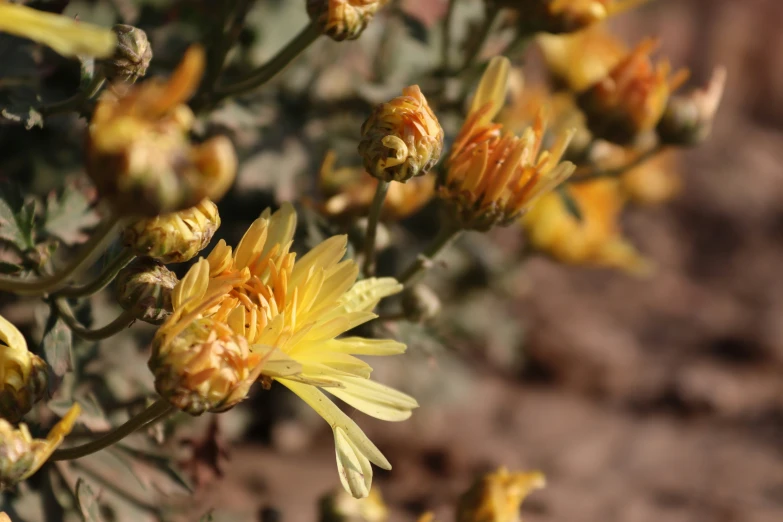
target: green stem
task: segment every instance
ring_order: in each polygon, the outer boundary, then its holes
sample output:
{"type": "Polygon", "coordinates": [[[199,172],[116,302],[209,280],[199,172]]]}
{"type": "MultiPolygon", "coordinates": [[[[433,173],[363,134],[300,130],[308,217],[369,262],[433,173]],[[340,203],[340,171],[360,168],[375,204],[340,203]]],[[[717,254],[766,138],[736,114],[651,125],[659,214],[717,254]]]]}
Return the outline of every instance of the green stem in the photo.
{"type": "Polygon", "coordinates": [[[271,59],[259,68],[252,72],[244,79],[234,84],[217,88],[211,100],[212,105],[227,97],[244,93],[252,90],[269,81],[312,44],[322,33],[315,22],[311,22],[271,59]]]}
{"type": "Polygon", "coordinates": [[[577,173],[567,180],[567,183],[581,183],[591,181],[598,179],[619,177],[634,168],[644,163],[662,151],[662,147],[658,145],[641,154],[636,158],[625,165],[617,168],[597,170],[590,170],[581,174],[577,173]]]}
{"type": "Polygon", "coordinates": [[[223,11],[219,22],[216,26],[210,41],[204,43],[210,51],[207,57],[207,66],[205,76],[201,86],[199,95],[206,99],[210,98],[223,70],[226,58],[241,33],[241,29],[252,2],[248,0],[225,0],[223,7],[223,11]]]}
{"type": "Polygon", "coordinates": [[[128,420],[127,422],[106,434],[88,443],[78,446],[70,448],[56,450],[49,459],[51,461],[74,460],[99,451],[118,442],[127,436],[142,428],[160,420],[174,412],[176,409],[163,399],[159,399],[142,412],[128,420]]]}
{"type": "Polygon", "coordinates": [[[35,296],[53,292],[65,286],[70,279],[77,276],[96,261],[108,245],[115,237],[114,232],[119,220],[115,216],[104,222],[93,234],[89,241],[84,245],[78,255],[65,267],[50,275],[31,280],[25,280],[14,277],[0,276],[0,290],[21,295],[35,296]]]}
{"type": "Polygon", "coordinates": [[[366,234],[364,245],[364,273],[365,277],[369,277],[375,274],[375,257],[376,251],[375,247],[376,243],[377,230],[385,199],[390,183],[387,181],[379,180],[376,190],[375,195],[369,210],[366,234]]]}
{"type": "Polygon", "coordinates": [[[492,27],[500,12],[498,7],[487,7],[486,15],[483,23],[476,38],[472,41],[472,45],[467,51],[463,64],[459,72],[461,73],[470,69],[473,65],[489,35],[492,27]]]}
{"type": "Polygon", "coordinates": [[[121,253],[108,263],[99,276],[89,283],[83,285],[66,287],[55,294],[58,297],[65,297],[69,298],[86,297],[93,295],[106,287],[116,277],[119,272],[135,259],[135,254],[127,249],[123,249],[121,253]]]}
{"type": "Polygon", "coordinates": [[[89,329],[80,324],[74,316],[72,311],[69,305],[65,299],[55,299],[53,303],[58,314],[64,321],[74,334],[83,339],[95,341],[105,339],[117,334],[127,328],[136,320],[136,316],[129,310],[125,310],[115,319],[103,327],[96,329],[89,329]]]}
{"type": "Polygon", "coordinates": [[[417,256],[416,260],[406,269],[398,279],[404,286],[410,286],[418,280],[424,273],[428,269],[432,266],[434,260],[440,252],[452,243],[461,233],[461,229],[450,225],[444,224],[441,228],[436,237],[427,249],[417,256]]]}

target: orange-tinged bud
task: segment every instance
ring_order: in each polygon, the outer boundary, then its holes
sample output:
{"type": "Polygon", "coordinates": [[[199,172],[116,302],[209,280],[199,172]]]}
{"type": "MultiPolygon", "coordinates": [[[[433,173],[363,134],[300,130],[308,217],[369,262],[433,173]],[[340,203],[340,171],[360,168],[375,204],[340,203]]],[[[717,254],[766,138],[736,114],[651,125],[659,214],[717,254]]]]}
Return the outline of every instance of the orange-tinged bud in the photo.
{"type": "Polygon", "coordinates": [[[169,317],[173,311],[172,302],[172,292],[178,281],[177,276],[158,261],[146,257],[137,259],[121,270],[117,276],[116,281],[118,301],[124,310],[132,310],[137,319],[153,324],[159,324],[169,317]]]}
{"type": "Polygon", "coordinates": [[[169,335],[170,330],[161,330],[154,338],[149,366],[155,377],[155,386],[158,393],[174,406],[192,415],[199,415],[205,412],[221,412],[232,408],[246,397],[250,387],[259,375],[261,356],[251,352],[247,339],[243,336],[235,333],[224,323],[206,317],[191,322],[179,332],[169,335]]]}
{"type": "Polygon", "coordinates": [[[210,199],[204,199],[197,205],[188,209],[151,218],[138,220],[123,231],[123,243],[137,255],[150,257],[165,264],[185,262],[193,258],[208,245],[221,222],[217,206],[210,199]]]}
{"type": "Polygon", "coordinates": [[[403,95],[377,105],[362,126],[361,132],[362,136],[358,149],[368,173],[382,181],[406,181],[414,177],[426,174],[439,160],[443,146],[444,133],[436,116],[429,106],[417,84],[403,89],[403,95]]]}
{"type": "Polygon", "coordinates": [[[670,63],[665,60],[654,65],[649,57],[658,44],[653,40],[646,40],[619,62],[607,75],[585,91],[578,97],[578,102],[585,114],[588,126],[595,136],[622,145],[633,143],[640,135],[655,128],[664,113],[670,94],[684,82],[688,74],[684,69],[672,75],[670,63]]]}
{"type": "Polygon", "coordinates": [[[389,0],[308,0],[306,5],[308,14],[318,26],[322,33],[337,41],[357,39],[368,25],[378,10],[386,4],[389,0]]]}
{"type": "Polygon", "coordinates": [[[29,351],[24,337],[15,326],[0,315],[0,417],[11,422],[16,422],[29,412],[33,405],[44,397],[48,387],[48,367],[42,359],[29,351]]]}
{"type": "Polygon", "coordinates": [[[521,504],[530,493],[545,486],[545,479],[542,473],[538,472],[511,473],[504,468],[500,468],[497,472],[487,474],[478,479],[468,491],[460,497],[457,508],[456,522],[519,522],[519,512],[521,504]]]}
{"type": "Polygon", "coordinates": [[[87,147],[86,169],[102,196],[110,201],[115,212],[125,216],[152,216],[185,209],[196,205],[205,198],[219,200],[234,181],[237,161],[233,147],[225,137],[214,137],[201,144],[192,144],[188,136],[194,121],[194,114],[184,103],[195,92],[203,72],[205,58],[203,49],[194,46],[187,51],[182,62],[167,81],[149,80],[137,86],[130,86],[121,94],[118,89],[105,93],[96,107],[89,129],[87,147]]]}

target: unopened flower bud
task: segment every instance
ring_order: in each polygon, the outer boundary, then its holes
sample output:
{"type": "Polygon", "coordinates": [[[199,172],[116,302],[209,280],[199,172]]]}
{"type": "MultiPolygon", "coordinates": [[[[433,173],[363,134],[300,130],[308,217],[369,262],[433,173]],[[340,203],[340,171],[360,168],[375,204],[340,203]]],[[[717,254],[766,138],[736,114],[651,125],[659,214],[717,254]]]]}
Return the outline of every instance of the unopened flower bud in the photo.
{"type": "Polygon", "coordinates": [[[324,496],[320,502],[320,522],[387,522],[389,515],[389,511],[377,487],[373,487],[367,497],[359,499],[353,497],[346,491],[342,489],[334,491],[324,496]]]}
{"type": "Polygon", "coordinates": [[[201,144],[191,144],[189,136],[195,116],[185,103],[196,90],[204,69],[204,50],[193,46],[186,53],[182,62],[167,81],[152,79],[131,87],[123,94],[107,91],[96,106],[89,129],[86,156],[86,169],[102,197],[109,201],[115,213],[122,216],[154,216],[195,206],[206,197],[217,201],[225,194],[235,177],[237,161],[231,141],[222,136],[214,137],[201,144]]]}
{"type": "Polygon", "coordinates": [[[671,76],[671,67],[668,61],[663,61],[654,66],[649,56],[658,44],[653,40],[646,40],[624,58],[602,79],[579,95],[578,104],[585,114],[590,131],[597,137],[622,145],[630,145],[641,135],[655,128],[662,116],[671,93],[683,83],[689,74],[686,70],[681,70],[671,76]]]}
{"type": "Polygon", "coordinates": [[[155,386],[158,393],[174,406],[192,415],[199,415],[205,412],[223,412],[233,407],[246,397],[248,390],[258,375],[254,372],[262,357],[251,352],[246,338],[233,332],[226,324],[206,317],[192,322],[183,328],[177,328],[175,323],[172,329],[160,329],[153,342],[149,367],[155,377],[155,386]]]}
{"type": "Polygon", "coordinates": [[[133,83],[145,75],[153,55],[151,46],[146,34],[143,30],[126,24],[117,24],[112,29],[117,36],[117,46],[113,55],[101,61],[100,65],[103,73],[108,80],[129,83],[133,83]]]}
{"type": "Polygon", "coordinates": [[[62,442],[64,438],[71,430],[76,419],[80,412],[79,404],[74,404],[66,414],[52,429],[46,439],[33,439],[26,425],[21,423],[16,429],[5,418],[0,418],[0,492],[8,489],[35,473],[46,461],[52,453],[62,442]]]}
{"type": "Polygon", "coordinates": [[[646,1],[647,0],[486,0],[489,5],[513,9],[517,13],[522,29],[527,32],[543,32],[556,34],[571,33],[576,32],[603,21],[608,17],[619,13],[646,1]]]}
{"type": "Polygon", "coordinates": [[[545,487],[545,478],[540,472],[510,473],[504,468],[500,468],[498,471],[485,475],[477,480],[471,488],[459,498],[457,510],[456,522],[518,522],[520,505],[530,492],[545,487]]]}
{"type": "Polygon", "coordinates": [[[685,146],[697,145],[705,141],[711,132],[713,121],[722,97],[727,76],[726,69],[721,67],[715,70],[709,83],[704,89],[700,89],[686,95],[675,96],[670,99],[662,118],[658,124],[657,132],[662,144],[666,145],[685,146]]]}
{"type": "Polygon", "coordinates": [[[125,229],[123,233],[123,244],[137,255],[150,257],[165,264],[185,262],[193,258],[208,245],[221,223],[217,207],[211,200],[205,199],[192,208],[151,218],[139,220],[125,229]]]}
{"type": "Polygon", "coordinates": [[[357,39],[368,25],[378,10],[386,4],[389,0],[307,0],[306,6],[309,17],[315,22],[322,33],[337,41],[357,39]]]}
{"type": "Polygon", "coordinates": [[[137,319],[153,324],[159,324],[172,314],[172,305],[171,294],[178,281],[177,276],[160,262],[149,258],[140,258],[135,260],[123,269],[117,276],[117,285],[118,301],[124,310],[132,310],[137,319]]]}
{"type": "Polygon", "coordinates": [[[406,181],[414,177],[426,174],[439,160],[443,146],[444,132],[417,84],[403,89],[402,96],[397,97],[388,102],[377,105],[362,126],[361,131],[362,136],[358,149],[368,173],[382,181],[406,181]]]}
{"type": "Polygon", "coordinates": [[[48,369],[46,363],[39,357],[29,351],[24,337],[15,326],[0,315],[0,417],[12,422],[16,422],[24,416],[32,407],[35,403],[42,399],[48,388],[48,369]]]}
{"type": "Polygon", "coordinates": [[[402,295],[402,306],[406,319],[416,322],[422,322],[433,318],[438,315],[441,309],[441,301],[435,292],[427,286],[422,284],[416,284],[413,287],[406,289],[402,295]]]}

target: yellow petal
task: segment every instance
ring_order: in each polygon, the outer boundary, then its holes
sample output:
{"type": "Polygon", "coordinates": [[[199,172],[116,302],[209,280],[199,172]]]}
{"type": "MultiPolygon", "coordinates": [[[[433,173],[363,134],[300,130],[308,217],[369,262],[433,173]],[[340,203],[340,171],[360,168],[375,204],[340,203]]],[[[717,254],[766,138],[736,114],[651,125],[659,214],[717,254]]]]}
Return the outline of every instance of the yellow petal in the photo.
{"type": "Polygon", "coordinates": [[[51,430],[41,450],[35,452],[34,459],[34,464],[28,472],[21,478],[24,479],[35,473],[49,458],[54,451],[71,431],[74,424],[81,412],[81,407],[75,402],[65,415],[51,430]]]}
{"type": "Polygon", "coordinates": [[[262,253],[267,240],[268,228],[269,223],[267,219],[259,218],[254,221],[248,229],[240,241],[234,254],[234,268],[241,269],[247,267],[252,262],[256,260],[262,253]]]}
{"type": "Polygon", "coordinates": [[[362,412],[375,418],[382,420],[396,422],[408,419],[411,415],[413,409],[418,407],[417,401],[412,397],[392,388],[370,380],[357,377],[337,377],[336,380],[345,386],[341,388],[329,388],[325,390],[362,412]]]}
{"type": "Polygon", "coordinates": [[[480,124],[483,125],[490,123],[504,105],[507,88],[510,69],[510,62],[506,57],[500,56],[493,57],[483,75],[473,99],[470,108],[469,115],[477,111],[487,104],[491,104],[491,109],[481,117],[480,124]]]}
{"type": "Polygon", "coordinates": [[[398,282],[393,278],[369,278],[358,282],[341,298],[342,308],[343,312],[369,311],[373,310],[377,305],[381,299],[402,291],[403,285],[398,282]]]}
{"type": "Polygon", "coordinates": [[[0,32],[5,32],[42,43],[50,47],[61,55],[70,57],[79,55],[103,58],[111,56],[114,52],[117,41],[116,36],[111,30],[87,23],[77,21],[66,16],[48,13],[20,5],[0,2],[0,32]]]}
{"type": "Polygon", "coordinates": [[[210,264],[204,258],[200,258],[189,270],[185,276],[176,285],[172,293],[172,300],[174,311],[182,308],[186,301],[190,300],[197,301],[204,296],[209,285],[210,264]]]}
{"type": "Polygon", "coordinates": [[[343,430],[335,427],[334,433],[336,458],[339,476],[343,487],[355,498],[364,498],[368,496],[371,487],[372,477],[372,469],[370,463],[367,458],[363,456],[353,444],[343,430]]]}
{"type": "Polygon", "coordinates": [[[348,337],[329,341],[325,348],[331,351],[335,351],[357,355],[384,356],[395,355],[404,353],[407,348],[405,344],[389,339],[369,339],[358,337],[348,337]]]}
{"type": "Polygon", "coordinates": [[[270,217],[269,234],[267,241],[267,245],[264,249],[262,255],[266,255],[275,244],[286,245],[292,241],[296,227],[297,221],[297,214],[292,204],[286,202],[270,217]]]}
{"type": "Polygon", "coordinates": [[[273,378],[290,376],[302,372],[302,365],[280,350],[270,346],[257,344],[250,347],[253,352],[262,354],[264,360],[263,365],[262,374],[273,378]]]}

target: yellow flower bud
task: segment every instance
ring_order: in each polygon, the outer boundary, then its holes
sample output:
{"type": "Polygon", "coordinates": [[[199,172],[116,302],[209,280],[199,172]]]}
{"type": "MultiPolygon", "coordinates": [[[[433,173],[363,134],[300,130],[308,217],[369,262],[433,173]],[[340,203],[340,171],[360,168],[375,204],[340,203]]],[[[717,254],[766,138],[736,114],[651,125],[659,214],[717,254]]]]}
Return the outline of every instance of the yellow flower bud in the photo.
{"type": "Polygon", "coordinates": [[[233,147],[226,137],[215,137],[195,146],[188,138],[194,121],[194,114],[184,103],[196,90],[204,68],[204,50],[195,46],[187,51],[182,62],[167,81],[148,80],[136,86],[131,86],[124,94],[108,91],[97,104],[89,129],[87,144],[86,169],[101,195],[109,201],[117,214],[127,216],[152,216],[182,210],[196,205],[205,198],[219,200],[230,186],[235,176],[237,161],[233,147]]]}
{"type": "Polygon", "coordinates": [[[705,141],[711,132],[713,121],[722,97],[725,85],[727,73],[725,68],[720,67],[715,70],[709,83],[705,88],[697,90],[687,95],[675,96],[670,99],[662,118],[657,127],[657,132],[662,144],[680,146],[690,146],[697,145],[705,141]]]}
{"type": "Polygon", "coordinates": [[[378,10],[386,4],[389,0],[308,0],[306,5],[308,14],[318,26],[321,32],[337,41],[357,39],[368,25],[378,10]]]}
{"type": "Polygon", "coordinates": [[[335,491],[323,497],[320,503],[320,522],[386,522],[389,517],[389,511],[378,488],[373,487],[366,498],[356,499],[343,489],[335,491]]]}
{"type": "Polygon", "coordinates": [[[110,56],[114,50],[117,40],[115,34],[109,30],[90,24],[78,21],[66,16],[44,12],[24,6],[7,2],[0,0],[0,31],[36,41],[45,44],[64,56],[86,56],[103,57],[110,56]]]}
{"type": "Polygon", "coordinates": [[[457,510],[456,522],[520,522],[519,512],[521,504],[530,493],[545,486],[545,478],[541,472],[510,473],[504,467],[495,472],[487,474],[478,479],[474,484],[459,500],[457,510]]]}
{"type": "Polygon", "coordinates": [[[517,12],[520,23],[524,31],[543,32],[558,34],[575,32],[600,22],[611,16],[646,2],[648,0],[487,0],[492,4],[513,9],[517,12]]]}
{"type": "Polygon", "coordinates": [[[0,416],[11,422],[16,422],[29,411],[35,403],[42,399],[48,388],[48,375],[46,363],[39,357],[29,351],[25,339],[16,327],[0,315],[0,416]]]}
{"type": "Polygon", "coordinates": [[[153,324],[160,324],[173,313],[171,293],[178,282],[177,276],[160,262],[149,258],[138,258],[120,271],[116,279],[118,297],[118,301],[124,310],[133,310],[137,319],[153,324]]]}
{"type": "Polygon", "coordinates": [[[128,83],[133,83],[145,75],[153,55],[151,46],[146,34],[143,30],[126,24],[117,24],[112,29],[118,38],[116,50],[112,56],[99,62],[102,72],[109,81],[118,81],[128,83]]]}
{"type": "Polygon", "coordinates": [[[57,447],[61,444],[64,438],[71,430],[80,412],[80,407],[75,403],[66,414],[52,429],[46,439],[33,439],[26,425],[21,423],[16,430],[7,420],[0,418],[0,492],[8,489],[35,473],[46,461],[57,447]]]}
{"type": "Polygon", "coordinates": [[[496,57],[491,62],[481,81],[466,120],[455,140],[448,160],[446,176],[439,183],[437,194],[445,204],[451,218],[459,228],[485,231],[497,225],[508,225],[525,212],[538,197],[548,192],[573,173],[574,165],[568,162],[560,162],[573,134],[572,130],[560,134],[549,151],[542,151],[544,128],[543,117],[539,114],[533,126],[526,129],[521,137],[504,130],[502,125],[493,122],[505,99],[510,64],[506,58],[496,57]]]}
{"type": "Polygon", "coordinates": [[[233,332],[225,323],[208,318],[201,318],[181,327],[161,328],[153,341],[152,350],[149,366],[155,377],[155,387],[159,394],[177,408],[192,415],[199,415],[205,412],[223,412],[233,407],[246,397],[248,390],[258,376],[257,370],[261,361],[261,356],[251,352],[246,338],[233,332]]]}
{"type": "Polygon", "coordinates": [[[658,44],[653,40],[646,40],[624,58],[603,78],[578,96],[578,104],[586,115],[588,127],[595,136],[622,145],[632,144],[639,135],[654,129],[662,116],[671,92],[680,86],[689,74],[683,68],[672,76],[670,63],[665,60],[654,66],[649,56],[658,44]]]}
{"type": "Polygon", "coordinates": [[[361,131],[362,136],[358,149],[368,173],[382,181],[406,181],[414,177],[426,174],[439,160],[443,146],[444,132],[417,84],[403,89],[402,95],[388,102],[377,105],[362,126],[361,131]]]}
{"type": "Polygon", "coordinates": [[[123,243],[137,255],[150,257],[165,264],[185,262],[193,258],[208,245],[221,223],[217,207],[210,199],[203,199],[196,207],[147,219],[142,219],[127,227],[123,233],[123,243]]]}

